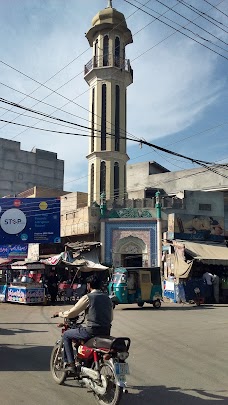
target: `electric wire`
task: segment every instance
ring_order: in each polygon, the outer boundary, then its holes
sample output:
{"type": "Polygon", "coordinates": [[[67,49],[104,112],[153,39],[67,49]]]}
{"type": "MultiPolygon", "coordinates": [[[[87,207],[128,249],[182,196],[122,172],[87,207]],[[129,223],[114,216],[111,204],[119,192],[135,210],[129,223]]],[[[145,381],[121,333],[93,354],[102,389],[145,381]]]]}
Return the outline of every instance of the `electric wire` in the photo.
{"type": "MultiPolygon", "coordinates": [[[[145,10],[141,9],[141,11],[153,17],[162,23],[166,25],[176,31],[180,33],[190,39],[197,43],[206,48],[212,52],[218,55],[227,60],[228,60],[228,58],[220,53],[212,49],[208,46],[204,44],[199,41],[198,41],[185,33],[181,31],[167,23],[163,21],[158,17],[154,16],[150,13],[145,10]]],[[[138,6],[132,3],[128,0],[123,0],[127,3],[133,6],[134,7],[138,8],[138,6]]],[[[184,28],[183,26],[182,28],[184,28]]]]}
{"type": "MultiPolygon", "coordinates": [[[[159,0],[155,0],[155,1],[164,6],[170,10],[174,13],[178,15],[188,21],[192,24],[204,31],[208,34],[212,36],[219,41],[223,42],[224,44],[228,45],[228,43],[224,41],[220,38],[215,35],[199,25],[193,22],[195,21],[191,20],[177,11],[170,7],[166,5],[166,4],[159,0]]],[[[186,29],[195,35],[206,41],[207,41],[209,40],[201,36],[195,32],[189,29],[186,29]]],[[[178,25],[182,28],[184,28],[182,25],[165,16],[163,17],[166,19],[167,19],[173,23],[178,25]]],[[[208,41],[211,42],[214,45],[223,50],[226,52],[227,52],[227,50],[212,42],[212,41],[208,41]]],[[[146,8],[152,11],[158,13],[150,7],[148,6],[143,6],[146,8]]],[[[133,0],[137,3],[140,4],[142,3],[137,0],[133,0]]]]}
{"type": "MultiPolygon", "coordinates": [[[[19,134],[12,138],[13,139],[14,139],[19,135],[27,130],[27,129],[23,131],[19,134]]],[[[177,3],[172,7],[174,8],[178,3],[177,3]]],[[[142,29],[137,32],[138,33],[139,32],[144,28],[146,27],[143,27],[142,29]]],[[[148,2],[143,5],[141,6],[145,6],[148,2]]],[[[166,10],[166,12],[161,15],[163,15],[167,12],[166,10]]],[[[147,27],[150,23],[146,25],[147,27]]],[[[139,56],[138,57],[134,59],[134,60],[138,58],[139,56]]],[[[89,89],[86,91],[86,92],[89,91],[89,89]]],[[[134,14],[133,12],[130,16],[133,14],[134,14]]],[[[131,136],[135,136],[133,135],[131,134],[131,136]]],[[[152,22],[155,21],[154,19],[152,22]]],[[[85,92],[82,93],[83,95],[85,92]]],[[[87,121],[89,120],[84,119],[87,121]]],[[[68,113],[65,111],[64,111],[64,112],[68,113]]],[[[3,125],[2,129],[4,127],[3,125]]],[[[38,102],[39,104],[39,99],[38,102]]],[[[70,100],[69,103],[71,102],[70,100]]],[[[80,118],[79,116],[78,118],[80,118]]],[[[140,4],[141,4],[141,3],[140,2],[140,4]]],[[[138,11],[138,10],[137,9],[137,11],[138,11]]],[[[150,47],[150,49],[151,49],[151,48],[150,47]]],[[[140,56],[141,56],[141,55],[140,54],[140,56]]],[[[62,86],[61,85],[61,87],[62,87],[62,86]]],[[[52,94],[52,93],[51,92],[51,94],[52,94]]],[[[47,95],[47,97],[48,97],[48,96],[47,95]]],[[[37,99],[36,98],[36,100],[37,100],[37,99]]],[[[68,103],[67,102],[67,104],[68,104],[68,103]]],[[[54,106],[53,107],[54,109],[54,106]]],[[[87,109],[86,108],[86,110],[87,110],[87,109]]],[[[89,110],[88,109],[88,111],[89,111],[89,110]]],[[[22,114],[21,113],[21,115],[22,115],[22,114]]],[[[38,120],[38,122],[39,122],[39,121],[38,120]]]]}
{"type": "MultiPolygon", "coordinates": [[[[78,76],[85,71],[81,71],[75,76],[69,80],[61,86],[56,90],[51,90],[51,93],[45,97],[41,100],[40,101],[41,102],[46,99],[52,94],[57,92],[59,89],[63,87],[78,76]]],[[[125,21],[137,12],[140,10],[136,10],[127,17],[122,20],[122,21],[109,31],[109,34],[125,21]]],[[[74,103],[76,99],[91,89],[88,89],[88,90],[79,95],[72,100],[68,100],[70,101],[63,106],[65,106],[72,102],[74,103]]],[[[18,136],[27,130],[25,130],[23,131],[11,139],[15,139],[18,136]]],[[[90,111],[89,110],[76,103],[78,106],[88,111],[90,111]]],[[[147,0],[145,4],[143,5],[145,5],[151,1],[149,0],[147,0]]],[[[0,130],[6,126],[8,124],[6,124],[0,128],[0,130]]],[[[27,95],[23,100],[28,97],[30,97],[30,95],[27,95]]],[[[40,86],[37,89],[43,86],[41,83],[40,82],[40,86]]],[[[39,103],[39,100],[38,103],[34,104],[33,107],[39,103]]],[[[121,130],[121,129],[119,130],[123,132],[126,130],[121,130]]],[[[33,79],[28,76],[32,81],[33,79]]],[[[65,97],[63,95],[59,94],[60,95],[63,97],[65,97]]],[[[22,72],[18,71],[18,72],[23,74],[22,72]]],[[[45,86],[44,87],[48,88],[49,87],[45,86]]],[[[100,38],[99,43],[101,40],[100,38]]],[[[90,49],[89,47],[87,50],[90,49]]],[[[88,121],[87,119],[84,120],[88,121]]],[[[53,108],[55,108],[54,105],[53,108]]],[[[56,109],[59,110],[59,109],[60,108],[56,109]]],[[[54,113],[56,111],[55,109],[54,113]]],[[[31,94],[34,92],[30,93],[31,94]]],[[[24,114],[19,114],[22,115],[24,114]]]]}
{"type": "MultiPolygon", "coordinates": [[[[172,152],[164,148],[157,145],[151,143],[141,138],[135,139],[137,140],[127,137],[125,138],[127,139],[136,142],[140,142],[140,144],[145,144],[143,145],[151,146],[162,151],[173,154],[173,155],[185,158],[195,163],[199,162],[203,162],[205,164],[212,164],[212,162],[208,162],[190,158],[173,151],[172,152]]],[[[81,134],[69,133],[67,132],[50,130],[42,128],[37,128],[32,126],[28,126],[24,124],[20,124],[10,121],[0,120],[0,121],[5,122],[16,125],[23,126],[39,130],[43,130],[44,131],[58,133],[68,135],[74,135],[81,136],[79,135],[81,134]]],[[[50,118],[50,115],[45,115],[45,113],[37,112],[35,110],[29,109],[30,108],[20,106],[20,108],[26,109],[28,111],[40,114],[40,115],[44,115],[50,118]]],[[[92,128],[88,127],[82,126],[79,124],[74,123],[74,125],[85,128],[89,130],[92,128]]],[[[65,122],[67,121],[58,118],[52,117],[54,119],[65,122]]],[[[6,102],[5,99],[0,98],[0,101],[6,102]]],[[[82,136],[90,136],[89,133],[88,135],[80,135],[82,136]]],[[[113,137],[115,135],[109,134],[113,137]]],[[[67,122],[68,123],[72,124],[72,122],[67,122]]],[[[16,106],[16,103],[12,103],[15,104],[16,106]]]]}
{"type": "Polygon", "coordinates": [[[199,15],[203,18],[208,21],[212,24],[216,26],[218,28],[227,33],[228,33],[228,31],[224,30],[221,26],[222,25],[228,28],[228,27],[221,22],[217,20],[209,15],[207,13],[203,12],[197,8],[182,0],[177,0],[179,3],[183,5],[187,8],[199,15]],[[216,21],[216,22],[221,25],[214,24],[216,23],[212,21],[216,21]],[[207,16],[208,18],[204,17],[207,16]]]}
{"type": "Polygon", "coordinates": [[[228,17],[228,15],[218,8],[211,3],[207,0],[202,0],[205,2],[210,5],[215,9],[219,11],[221,13],[227,17],[228,17]]]}

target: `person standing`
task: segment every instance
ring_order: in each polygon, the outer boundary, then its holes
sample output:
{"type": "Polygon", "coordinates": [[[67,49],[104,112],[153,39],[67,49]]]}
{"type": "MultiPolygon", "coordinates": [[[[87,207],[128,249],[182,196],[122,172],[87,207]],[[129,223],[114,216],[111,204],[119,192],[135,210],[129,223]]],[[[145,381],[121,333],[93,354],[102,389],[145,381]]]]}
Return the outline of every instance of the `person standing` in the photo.
{"type": "Polygon", "coordinates": [[[215,273],[213,276],[212,282],[213,290],[213,294],[216,305],[217,304],[219,303],[219,285],[220,281],[218,276],[215,273]]]}
{"type": "Polygon", "coordinates": [[[206,298],[208,302],[206,303],[211,303],[213,299],[213,285],[212,283],[213,279],[213,275],[207,271],[203,274],[203,279],[206,283],[207,287],[206,294],[206,298]]]}
{"type": "Polygon", "coordinates": [[[50,294],[51,298],[51,304],[54,305],[55,305],[56,300],[58,292],[58,279],[54,271],[52,270],[47,280],[48,293],[50,294]]]}

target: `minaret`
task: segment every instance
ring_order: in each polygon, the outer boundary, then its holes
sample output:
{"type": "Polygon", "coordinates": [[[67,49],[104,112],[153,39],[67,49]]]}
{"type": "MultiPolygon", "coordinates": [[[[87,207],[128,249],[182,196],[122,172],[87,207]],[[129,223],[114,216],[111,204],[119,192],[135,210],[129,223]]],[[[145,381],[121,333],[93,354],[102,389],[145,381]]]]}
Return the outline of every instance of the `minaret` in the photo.
{"type": "Polygon", "coordinates": [[[92,26],[86,35],[90,45],[93,49],[93,57],[85,66],[85,73],[84,77],[90,88],[90,121],[91,135],[90,140],[89,153],[87,157],[89,166],[88,197],[88,203],[89,207],[95,200],[99,205],[100,201],[100,195],[104,193],[107,200],[111,200],[125,197],[126,189],[126,163],[129,159],[126,150],[126,122],[127,86],[133,82],[133,71],[131,68],[129,60],[125,58],[125,46],[133,42],[131,31],[128,29],[124,15],[111,6],[113,1],[109,0],[107,8],[97,13],[92,21],[92,26]]]}

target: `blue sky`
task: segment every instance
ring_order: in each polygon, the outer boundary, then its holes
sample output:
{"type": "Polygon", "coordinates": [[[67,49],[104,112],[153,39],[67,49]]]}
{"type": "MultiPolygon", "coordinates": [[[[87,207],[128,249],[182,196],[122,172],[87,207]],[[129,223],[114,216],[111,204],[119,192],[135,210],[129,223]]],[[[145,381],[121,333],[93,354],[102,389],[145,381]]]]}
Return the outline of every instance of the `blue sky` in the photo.
{"type": "MultiPolygon", "coordinates": [[[[113,0],[113,6],[125,14],[128,26],[132,30],[134,43],[127,47],[126,52],[134,70],[134,82],[128,89],[128,132],[138,137],[196,159],[220,162],[228,162],[228,139],[227,135],[228,111],[227,83],[228,61],[163,24],[133,7],[122,0],[113,0]]],[[[90,28],[92,19],[96,12],[106,7],[107,0],[19,0],[0,0],[0,12],[1,60],[55,90],[81,106],[69,102],[6,66],[0,62],[0,93],[3,98],[88,126],[89,91],[83,76],[84,64],[90,60],[92,53],[84,34],[90,28]],[[28,97],[22,101],[24,97],[20,92],[30,95],[38,100],[43,100],[54,107],[38,102],[28,97]],[[58,108],[62,108],[71,114],[55,111],[58,108]],[[63,68],[61,72],[49,80],[54,75],[63,68]]],[[[0,137],[21,142],[21,149],[30,150],[34,147],[57,152],[59,158],[65,160],[65,189],[75,191],[87,191],[87,161],[85,157],[88,152],[88,139],[69,136],[44,133],[30,129],[26,131],[22,128],[0,122],[0,137]]],[[[204,31],[191,24],[186,27],[219,45],[223,50],[205,40],[201,40],[205,44],[228,58],[228,34],[196,14],[178,1],[170,0],[161,0],[162,2],[196,23],[218,38],[213,37],[204,31]]],[[[194,167],[182,159],[178,159],[146,147],[140,149],[138,144],[128,143],[129,164],[147,160],[154,160],[173,171],[194,167]]],[[[68,129],[26,117],[17,117],[17,114],[0,109],[0,119],[65,131],[72,131],[68,129]]],[[[215,19],[223,23],[222,28],[228,32],[228,18],[203,0],[186,0],[188,4],[206,12],[215,19]]],[[[156,16],[155,11],[162,13],[168,10],[155,0],[150,0],[143,9],[156,16]]],[[[169,10],[165,16],[182,25],[186,25],[188,21],[169,10]]],[[[228,15],[228,1],[209,0],[228,15]]],[[[185,30],[186,34],[200,40],[197,36],[185,30]]],[[[163,21],[180,28],[163,17],[163,21]]],[[[136,0],[129,1],[139,6],[136,0]]],[[[144,4],[147,0],[137,0],[144,4]]],[[[0,107],[8,107],[0,102],[0,107]]]]}

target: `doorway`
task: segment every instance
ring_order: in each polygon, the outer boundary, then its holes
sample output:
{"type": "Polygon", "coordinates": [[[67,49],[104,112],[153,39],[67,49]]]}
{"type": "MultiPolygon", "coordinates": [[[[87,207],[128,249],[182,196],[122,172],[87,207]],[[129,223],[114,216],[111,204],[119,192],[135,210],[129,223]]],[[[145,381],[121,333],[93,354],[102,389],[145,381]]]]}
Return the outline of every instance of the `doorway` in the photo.
{"type": "Polygon", "coordinates": [[[122,254],[121,257],[122,266],[125,267],[142,267],[142,254],[131,254],[133,255],[126,254],[122,254]]]}

